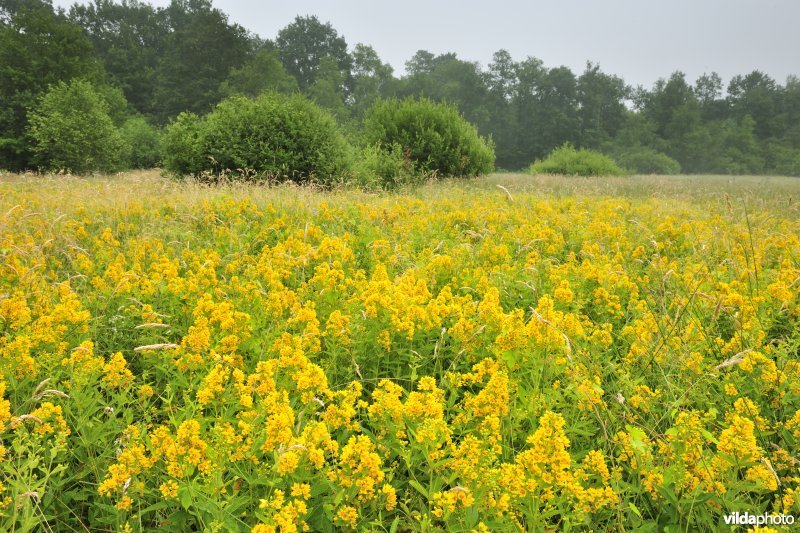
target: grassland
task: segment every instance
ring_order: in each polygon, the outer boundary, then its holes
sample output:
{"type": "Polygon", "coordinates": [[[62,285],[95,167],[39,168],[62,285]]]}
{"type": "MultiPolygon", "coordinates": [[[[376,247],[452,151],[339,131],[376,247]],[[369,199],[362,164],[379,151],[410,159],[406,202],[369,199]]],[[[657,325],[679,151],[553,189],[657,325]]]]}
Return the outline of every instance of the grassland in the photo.
{"type": "Polygon", "coordinates": [[[500,174],[477,180],[437,183],[394,194],[291,187],[216,186],[166,180],[154,172],[88,177],[0,175],[0,508],[0,530],[143,530],[274,531],[350,529],[389,531],[639,530],[643,531],[719,529],[730,512],[800,514],[800,295],[800,180],[770,177],[570,178],[500,174]]]}

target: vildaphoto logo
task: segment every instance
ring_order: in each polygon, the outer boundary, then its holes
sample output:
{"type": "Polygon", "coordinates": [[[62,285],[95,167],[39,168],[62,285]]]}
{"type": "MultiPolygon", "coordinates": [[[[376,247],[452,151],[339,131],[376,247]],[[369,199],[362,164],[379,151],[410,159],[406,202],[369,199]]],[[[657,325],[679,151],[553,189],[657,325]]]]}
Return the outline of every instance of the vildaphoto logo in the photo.
{"type": "Polygon", "coordinates": [[[766,513],[758,515],[747,512],[741,513],[737,511],[729,514],[723,517],[726,525],[754,525],[758,526],[769,525],[793,525],[795,522],[795,517],[792,515],[777,514],[771,515],[766,513]]]}

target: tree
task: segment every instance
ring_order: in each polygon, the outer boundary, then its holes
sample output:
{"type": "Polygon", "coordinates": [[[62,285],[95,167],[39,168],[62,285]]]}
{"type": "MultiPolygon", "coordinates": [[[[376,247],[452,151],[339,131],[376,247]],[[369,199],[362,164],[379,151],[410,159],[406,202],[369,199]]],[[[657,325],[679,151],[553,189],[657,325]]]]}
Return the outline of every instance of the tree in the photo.
{"type": "Polygon", "coordinates": [[[347,43],[329,23],[322,24],[316,16],[304,17],[297,16],[291,24],[280,30],[276,39],[276,45],[279,51],[281,59],[288,73],[296,79],[302,91],[306,91],[314,84],[320,71],[324,58],[328,57],[333,59],[337,67],[343,74],[342,92],[348,94],[351,86],[352,59],[347,51],[347,43]]]}
{"type": "MultiPolygon", "coordinates": [[[[784,87],[783,94],[783,109],[780,117],[784,133],[783,138],[784,142],[792,148],[800,150],[800,79],[796,76],[789,76],[784,87]]],[[[797,157],[800,158],[800,153],[797,157]]]]}
{"type": "Polygon", "coordinates": [[[184,111],[203,113],[211,110],[212,106],[222,98],[220,87],[232,68],[240,68],[251,55],[251,41],[245,29],[236,24],[229,24],[227,15],[212,6],[209,0],[174,0],[165,11],[167,23],[170,32],[166,39],[165,52],[159,63],[156,75],[157,83],[155,94],[158,105],[153,114],[158,122],[163,123],[184,111]]]}
{"type": "Polygon", "coordinates": [[[697,79],[693,90],[699,104],[702,116],[704,121],[717,120],[727,118],[729,114],[729,105],[722,97],[722,79],[715,71],[710,74],[704,74],[697,79]]]}
{"type": "Polygon", "coordinates": [[[76,3],[70,9],[69,18],[84,29],[113,84],[122,89],[126,99],[135,110],[149,116],[156,112],[155,92],[157,84],[157,71],[159,63],[164,54],[170,29],[165,11],[156,9],[152,5],[135,0],[123,0],[119,3],[109,0],[96,0],[87,4],[76,3]]]}
{"type": "Polygon", "coordinates": [[[307,93],[310,99],[315,102],[319,106],[328,110],[341,122],[347,120],[350,115],[349,110],[345,102],[346,97],[343,90],[345,79],[344,74],[339,68],[335,58],[328,56],[321,60],[314,82],[308,89],[307,93]]]}
{"type": "MultiPolygon", "coordinates": [[[[580,123],[577,112],[577,81],[571,70],[566,67],[546,69],[540,60],[530,57],[517,65],[518,86],[514,101],[514,106],[518,117],[519,131],[519,156],[529,162],[543,157],[557,147],[567,142],[575,142],[578,136],[580,123]]],[[[524,165],[525,161],[518,161],[524,165]]]]}
{"type": "Polygon", "coordinates": [[[24,134],[27,124],[27,109],[35,103],[38,97],[51,84],[76,77],[98,80],[103,76],[102,68],[93,57],[91,44],[79,27],[68,20],[62,11],[54,12],[51,2],[40,0],[1,0],[0,5],[0,168],[19,170],[29,166],[31,156],[24,134]]]}
{"type": "Polygon", "coordinates": [[[775,81],[764,73],[756,70],[745,76],[740,75],[733,77],[728,86],[728,99],[730,103],[733,117],[740,120],[749,115],[755,122],[755,133],[758,138],[763,139],[780,136],[779,123],[776,119],[780,106],[780,91],[775,81]]]}
{"type": "Polygon", "coordinates": [[[66,170],[80,174],[97,170],[110,171],[123,168],[129,148],[108,113],[108,105],[102,96],[87,81],[75,80],[69,83],[60,82],[52,87],[41,99],[31,114],[28,134],[33,142],[34,161],[41,170],[66,170]]]}
{"type": "Polygon", "coordinates": [[[220,88],[220,92],[225,96],[240,95],[254,97],[265,91],[276,91],[281,93],[288,94],[299,91],[299,87],[296,80],[288,74],[280,60],[277,50],[271,49],[263,49],[240,68],[232,68],[229,75],[220,88]]]}
{"type": "Polygon", "coordinates": [[[486,107],[489,115],[489,122],[487,128],[496,144],[497,162],[498,167],[508,169],[516,169],[525,164],[519,153],[519,148],[517,143],[518,127],[517,115],[514,111],[513,100],[516,94],[518,83],[516,72],[518,66],[508,51],[500,50],[494,53],[492,62],[488,65],[489,69],[484,78],[488,87],[486,107]]]}
{"type": "MultiPolygon", "coordinates": [[[[410,77],[421,74],[430,74],[433,70],[437,61],[437,56],[425,50],[418,50],[412,58],[405,63],[406,71],[410,77]]],[[[438,57],[443,58],[447,57],[454,58],[454,54],[448,54],[438,57]]]]}
{"type": "Polygon", "coordinates": [[[550,151],[543,147],[540,141],[540,128],[536,122],[537,108],[540,104],[538,97],[538,87],[546,73],[546,69],[540,59],[528,56],[526,59],[516,63],[515,68],[517,82],[511,101],[511,105],[517,127],[515,138],[514,158],[510,162],[510,167],[518,169],[530,164],[534,160],[544,157],[550,151]]]}
{"type": "Polygon", "coordinates": [[[603,73],[598,65],[588,62],[584,71],[577,81],[577,94],[578,116],[580,123],[580,142],[582,146],[595,148],[614,137],[624,123],[626,111],[624,100],[628,93],[628,89],[621,78],[603,73]]]}
{"type": "Polygon", "coordinates": [[[409,74],[404,80],[398,92],[403,96],[425,97],[438,101],[455,104],[464,115],[467,120],[476,125],[482,134],[488,134],[489,111],[486,107],[488,91],[484,76],[477,63],[460,60],[453,52],[436,56],[421,50],[406,64],[409,74]]]}
{"type": "Polygon", "coordinates": [[[136,116],[128,118],[119,130],[126,143],[130,148],[127,164],[128,168],[141,169],[153,168],[159,165],[161,159],[160,148],[161,141],[159,131],[152,126],[141,116],[136,116]]]}
{"type": "Polygon", "coordinates": [[[655,85],[652,91],[643,95],[642,113],[653,125],[656,133],[667,142],[667,154],[680,162],[683,168],[688,171],[692,171],[693,165],[690,161],[696,156],[690,155],[696,153],[703,140],[699,135],[702,119],[698,102],[691,87],[686,83],[685,74],[681,72],[674,72],[668,80],[660,79],[655,85]]]}
{"type": "Polygon", "coordinates": [[[352,107],[355,117],[362,117],[368,108],[379,98],[390,96],[394,86],[393,70],[391,66],[383,63],[375,50],[370,46],[359,43],[354,48],[352,53],[353,65],[353,90],[351,96],[352,107]]]}
{"type": "Polygon", "coordinates": [[[505,100],[510,100],[515,92],[517,84],[517,74],[516,76],[517,65],[514,61],[511,55],[507,50],[501,49],[493,54],[492,62],[489,63],[488,80],[488,85],[489,89],[492,93],[505,100]]]}

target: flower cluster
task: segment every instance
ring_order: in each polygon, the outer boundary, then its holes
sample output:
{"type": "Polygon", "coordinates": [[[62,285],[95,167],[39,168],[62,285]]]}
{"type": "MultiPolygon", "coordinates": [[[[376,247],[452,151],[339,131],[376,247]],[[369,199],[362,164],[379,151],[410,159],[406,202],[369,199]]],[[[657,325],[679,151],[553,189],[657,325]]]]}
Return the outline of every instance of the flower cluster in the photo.
{"type": "Polygon", "coordinates": [[[141,179],[83,180],[17,177],[0,190],[0,529],[183,529],[274,532],[325,530],[473,531],[715,529],[733,508],[756,513],[800,513],[800,361],[800,235],[796,207],[769,196],[738,210],[724,202],[678,197],[669,201],[623,192],[561,195],[520,190],[509,196],[452,184],[402,195],[267,188],[178,186],[146,173],[141,179]]]}

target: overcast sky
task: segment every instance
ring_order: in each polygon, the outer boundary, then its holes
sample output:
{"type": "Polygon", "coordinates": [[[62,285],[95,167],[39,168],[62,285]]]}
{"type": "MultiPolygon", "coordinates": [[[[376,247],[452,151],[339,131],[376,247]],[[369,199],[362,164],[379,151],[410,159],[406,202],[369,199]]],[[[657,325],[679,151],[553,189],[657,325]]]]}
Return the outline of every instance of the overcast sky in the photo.
{"type": "MultiPolygon", "coordinates": [[[[271,39],[298,15],[316,15],[324,22],[330,22],[351,47],[359,42],[372,45],[384,61],[390,63],[398,74],[404,73],[404,64],[419,48],[435,53],[455,52],[461,58],[487,65],[496,50],[506,48],[516,60],[531,56],[539,57],[549,67],[567,65],[577,74],[583,71],[587,59],[599,64],[603,71],[621,76],[629,84],[651,86],[658,79],[678,70],[685,72],[690,83],[703,73],[718,72],[726,82],[733,76],[759,69],[783,84],[789,74],[800,75],[800,0],[552,0],[548,1],[472,0],[451,1],[429,0],[403,0],[388,2],[373,0],[298,0],[292,1],[214,0],[214,5],[229,15],[230,19],[262,37],[271,39]]],[[[54,5],[66,7],[75,2],[68,0],[54,0],[54,5]]],[[[151,0],[151,4],[163,6],[170,0],[151,0]]]]}

